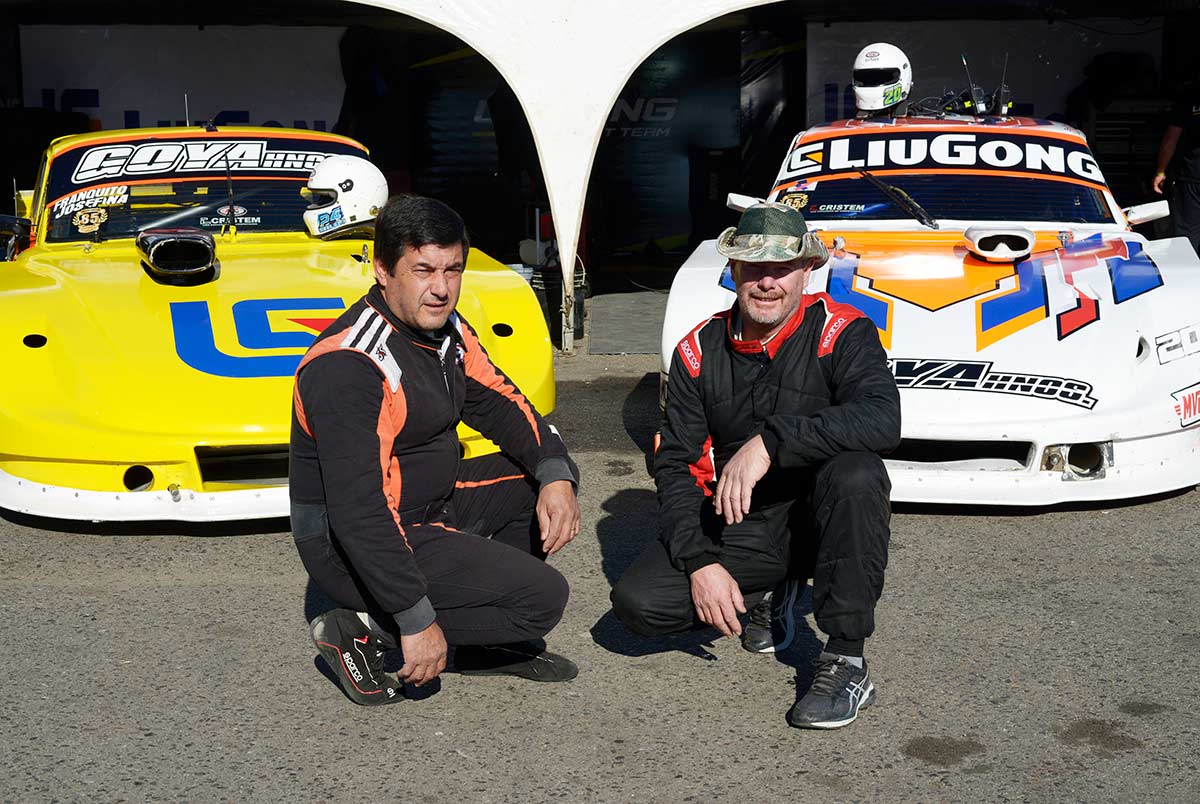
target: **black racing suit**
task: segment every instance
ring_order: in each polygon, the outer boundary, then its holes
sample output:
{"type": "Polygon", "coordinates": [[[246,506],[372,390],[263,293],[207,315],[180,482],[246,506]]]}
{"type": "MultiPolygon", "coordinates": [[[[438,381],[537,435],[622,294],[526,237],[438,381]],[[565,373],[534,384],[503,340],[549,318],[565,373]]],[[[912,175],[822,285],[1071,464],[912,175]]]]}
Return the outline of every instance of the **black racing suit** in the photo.
{"type": "Polygon", "coordinates": [[[1178,169],[1175,179],[1171,211],[1176,236],[1187,237],[1195,251],[1200,252],[1200,90],[1194,90],[1176,97],[1170,112],[1169,124],[1182,129],[1173,160],[1178,169]]]}
{"type": "Polygon", "coordinates": [[[687,576],[708,564],[720,562],[748,593],[769,589],[785,576],[814,578],[814,611],[819,627],[834,639],[859,643],[874,631],[874,606],[882,591],[889,536],[890,486],[878,452],[894,449],[900,438],[899,394],[873,323],[853,307],[833,302],[826,294],[811,294],[779,333],[766,342],[739,340],[732,334],[738,306],[704,321],[679,343],[672,359],[665,414],[654,464],[659,503],[660,542],[649,545],[618,583],[612,595],[616,614],[636,632],[659,633],[688,629],[696,624],[687,576]],[[711,506],[715,479],[737,450],[753,436],[761,436],[772,466],[753,489],[750,513],[742,522],[727,527],[711,506]]]}
{"type": "Polygon", "coordinates": [[[338,604],[393,620],[400,635],[420,632],[437,618],[450,644],[504,643],[540,637],[558,621],[567,597],[566,581],[537,557],[537,541],[528,534],[535,485],[577,477],[563,442],[503,372],[492,363],[469,324],[455,313],[439,332],[428,334],[410,329],[392,314],[377,285],[325,330],[300,363],[294,395],[290,475],[293,532],[302,560],[317,586],[338,604]],[[500,445],[503,454],[463,462],[456,428],[461,419],[500,445]]]}

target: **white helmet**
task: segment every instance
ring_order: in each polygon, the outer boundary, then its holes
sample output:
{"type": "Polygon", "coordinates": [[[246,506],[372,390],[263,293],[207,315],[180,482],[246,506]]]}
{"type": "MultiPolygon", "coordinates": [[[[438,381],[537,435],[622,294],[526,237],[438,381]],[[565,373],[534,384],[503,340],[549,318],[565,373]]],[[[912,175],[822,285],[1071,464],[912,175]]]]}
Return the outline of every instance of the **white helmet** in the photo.
{"type": "Polygon", "coordinates": [[[853,65],[852,80],[857,109],[861,111],[880,111],[896,105],[907,99],[912,87],[912,72],[910,64],[904,52],[897,47],[887,43],[876,43],[867,46],[858,53],[853,65]]]}
{"type": "Polygon", "coordinates": [[[303,220],[309,233],[315,237],[329,238],[347,230],[361,228],[372,221],[389,198],[387,182],[381,171],[367,159],[345,155],[334,155],[326,158],[313,169],[307,184],[311,195],[309,206],[303,214],[303,220]]]}

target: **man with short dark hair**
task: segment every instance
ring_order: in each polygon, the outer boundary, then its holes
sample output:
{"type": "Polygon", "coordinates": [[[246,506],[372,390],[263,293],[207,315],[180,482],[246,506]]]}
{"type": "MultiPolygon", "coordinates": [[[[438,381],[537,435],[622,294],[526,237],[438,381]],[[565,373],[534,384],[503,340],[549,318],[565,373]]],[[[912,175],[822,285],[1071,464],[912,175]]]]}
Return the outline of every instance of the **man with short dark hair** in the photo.
{"type": "Polygon", "coordinates": [[[569,593],[565,579],[543,561],[578,534],[580,517],[575,495],[577,472],[559,435],[486,354],[471,326],[455,311],[470,244],[461,218],[444,203],[417,195],[390,199],[376,218],[374,269],[377,284],[324,331],[305,356],[297,372],[291,443],[291,518],[297,549],[315,585],[339,606],[311,621],[311,636],[351,700],[366,705],[390,703],[403,697],[402,681],[419,686],[437,677],[447,667],[448,645],[456,647],[453,668],[467,674],[507,674],[540,681],[566,681],[578,673],[573,662],[546,651],[540,640],[560,619],[569,593]],[[456,429],[461,419],[498,444],[503,452],[463,462],[456,429]],[[383,650],[400,647],[405,662],[397,675],[383,671],[383,650]]]}
{"type": "Polygon", "coordinates": [[[833,729],[851,723],[875,695],[862,649],[874,628],[874,608],[882,590],[889,538],[890,484],[878,452],[896,447],[900,433],[899,394],[874,324],[857,310],[822,293],[803,295],[810,271],[828,260],[827,248],[807,228],[801,212],[783,204],[765,203],[750,207],[718,240],[718,251],[729,259],[738,299],[731,309],[703,321],[679,343],[671,364],[661,439],[654,458],[660,517],[660,539],[648,545],[612,590],[614,612],[631,630],[651,636],[710,625],[726,636],[740,635],[747,650],[767,653],[785,647],[792,636],[796,582],[813,577],[813,609],[817,624],[830,637],[817,662],[812,686],[789,713],[792,726],[833,729]],[[744,632],[739,617],[755,599],[759,601],[744,632]],[[772,630],[772,601],[780,634],[772,630]]]}

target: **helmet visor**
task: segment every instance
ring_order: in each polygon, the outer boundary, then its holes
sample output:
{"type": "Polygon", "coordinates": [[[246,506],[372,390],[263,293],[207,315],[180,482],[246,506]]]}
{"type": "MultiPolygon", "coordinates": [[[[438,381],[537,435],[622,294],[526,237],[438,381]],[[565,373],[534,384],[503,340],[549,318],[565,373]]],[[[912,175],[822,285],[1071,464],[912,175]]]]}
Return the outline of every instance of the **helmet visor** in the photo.
{"type": "Polygon", "coordinates": [[[329,206],[337,201],[337,192],[332,190],[326,190],[307,188],[303,188],[302,195],[307,197],[309,203],[307,209],[315,209],[329,206]]]}
{"type": "Polygon", "coordinates": [[[900,70],[896,68],[871,68],[853,70],[853,86],[865,87],[880,86],[896,83],[900,78],[900,70]]]}

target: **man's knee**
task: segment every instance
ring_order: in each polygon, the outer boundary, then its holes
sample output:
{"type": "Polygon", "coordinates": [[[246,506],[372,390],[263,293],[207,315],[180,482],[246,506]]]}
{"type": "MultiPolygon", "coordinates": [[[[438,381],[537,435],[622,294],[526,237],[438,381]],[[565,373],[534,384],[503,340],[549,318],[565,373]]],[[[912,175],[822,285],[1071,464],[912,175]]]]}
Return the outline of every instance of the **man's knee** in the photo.
{"type": "Polygon", "coordinates": [[[569,598],[569,585],[563,575],[548,565],[542,564],[543,571],[536,585],[536,590],[529,600],[525,611],[529,629],[539,637],[547,633],[555,627],[561,619],[569,598]]]}
{"type": "Polygon", "coordinates": [[[652,604],[654,596],[626,573],[613,588],[610,595],[614,614],[630,630],[641,635],[652,636],[669,632],[671,629],[663,627],[660,617],[655,616],[652,604]]]}
{"type": "Polygon", "coordinates": [[[875,493],[890,495],[891,485],[882,460],[876,453],[861,451],[839,453],[820,465],[817,470],[817,488],[820,495],[832,494],[837,497],[875,493]]]}

